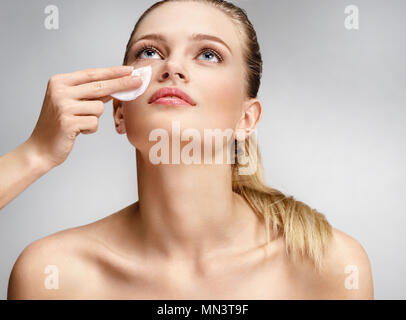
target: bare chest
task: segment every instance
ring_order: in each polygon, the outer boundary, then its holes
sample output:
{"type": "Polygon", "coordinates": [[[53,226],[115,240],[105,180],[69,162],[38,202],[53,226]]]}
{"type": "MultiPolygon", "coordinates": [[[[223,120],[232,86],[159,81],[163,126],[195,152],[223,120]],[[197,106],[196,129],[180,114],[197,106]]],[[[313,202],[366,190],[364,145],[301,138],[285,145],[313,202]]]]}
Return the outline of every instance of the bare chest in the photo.
{"type": "Polygon", "coordinates": [[[131,271],[131,267],[125,270],[105,269],[91,287],[83,293],[87,298],[96,299],[200,299],[226,300],[239,299],[317,299],[323,296],[322,289],[310,280],[289,272],[281,266],[274,265],[273,269],[265,265],[257,268],[241,268],[232,271],[226,270],[202,277],[193,276],[181,270],[177,272],[167,270],[161,266],[147,270],[131,271]]]}

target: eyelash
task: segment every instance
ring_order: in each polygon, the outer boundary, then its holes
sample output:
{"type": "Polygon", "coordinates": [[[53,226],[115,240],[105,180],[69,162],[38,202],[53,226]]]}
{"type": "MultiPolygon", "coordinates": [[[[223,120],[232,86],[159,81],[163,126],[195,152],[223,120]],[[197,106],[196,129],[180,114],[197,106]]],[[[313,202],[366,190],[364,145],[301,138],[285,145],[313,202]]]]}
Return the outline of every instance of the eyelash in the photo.
{"type": "MultiPolygon", "coordinates": [[[[158,54],[162,56],[161,52],[155,47],[151,45],[144,44],[140,49],[136,51],[135,56],[136,59],[138,59],[141,54],[146,50],[148,49],[156,51],[158,54]]],[[[219,60],[220,61],[216,63],[221,63],[223,60],[222,56],[215,50],[211,48],[205,48],[207,47],[200,49],[199,55],[206,51],[211,53],[215,55],[219,60]]]]}

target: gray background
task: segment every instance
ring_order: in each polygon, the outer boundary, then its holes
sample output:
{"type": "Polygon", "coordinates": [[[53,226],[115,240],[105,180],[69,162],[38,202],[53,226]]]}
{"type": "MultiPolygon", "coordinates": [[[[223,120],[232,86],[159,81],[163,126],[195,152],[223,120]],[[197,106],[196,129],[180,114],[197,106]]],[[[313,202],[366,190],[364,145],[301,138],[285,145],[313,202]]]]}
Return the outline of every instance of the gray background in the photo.
{"type": "MultiPolygon", "coordinates": [[[[376,299],[406,299],[406,258],[404,189],[406,184],[405,120],[406,82],[405,57],[406,1],[359,0],[264,1],[234,1],[245,8],[258,33],[264,61],[264,73],[259,96],[265,109],[258,133],[268,184],[307,203],[325,214],[333,226],[356,238],[368,253],[373,270],[376,299]],[[357,5],[360,11],[360,29],[352,32],[344,28],[344,7],[351,4],[357,5]]],[[[7,153],[28,138],[38,118],[48,78],[54,74],[94,67],[105,67],[120,64],[129,35],[137,18],[153,1],[31,1],[1,0],[0,11],[1,70],[0,87],[2,102],[0,109],[0,154],[7,153]],[[50,4],[58,5],[60,17],[60,30],[46,30],[44,26],[44,8],[50,4]]],[[[64,229],[89,223],[112,213],[137,200],[135,154],[125,135],[121,136],[115,133],[110,102],[101,118],[98,132],[88,136],[80,135],[71,154],[63,164],[42,177],[0,212],[0,298],[6,298],[8,278],[14,262],[25,246],[37,239],[64,229]]]]}

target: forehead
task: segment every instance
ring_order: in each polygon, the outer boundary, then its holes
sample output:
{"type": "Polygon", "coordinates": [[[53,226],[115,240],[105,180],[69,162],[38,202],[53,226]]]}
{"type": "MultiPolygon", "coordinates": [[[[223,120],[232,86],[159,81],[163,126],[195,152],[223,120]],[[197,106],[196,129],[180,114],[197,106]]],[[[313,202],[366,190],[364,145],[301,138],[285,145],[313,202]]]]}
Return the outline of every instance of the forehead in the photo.
{"type": "Polygon", "coordinates": [[[190,34],[197,33],[202,33],[216,36],[220,38],[229,45],[233,52],[237,52],[240,45],[241,38],[237,27],[229,17],[219,9],[215,8],[208,4],[189,1],[179,2],[176,1],[163,4],[149,13],[140,24],[133,39],[148,33],[162,33],[171,41],[176,41],[179,39],[186,39],[190,34]]]}

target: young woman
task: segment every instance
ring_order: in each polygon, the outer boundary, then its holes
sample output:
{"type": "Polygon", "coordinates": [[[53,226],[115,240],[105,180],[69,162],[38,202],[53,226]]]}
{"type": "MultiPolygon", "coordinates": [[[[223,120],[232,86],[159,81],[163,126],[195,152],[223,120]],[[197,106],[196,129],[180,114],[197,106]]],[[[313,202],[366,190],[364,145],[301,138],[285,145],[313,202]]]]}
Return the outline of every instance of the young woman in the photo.
{"type": "Polygon", "coordinates": [[[141,16],[130,37],[123,64],[137,68],[151,65],[152,77],[147,91],[136,100],[125,102],[114,100],[114,120],[118,134],[125,134],[136,151],[139,201],[94,223],[56,233],[30,244],[19,257],[10,276],[8,298],[13,299],[373,299],[371,268],[367,254],[357,241],[331,226],[322,214],[299,201],[265,185],[263,181],[261,163],[252,133],[261,117],[262,105],[257,96],[262,70],[262,61],[255,31],[243,10],[225,1],[215,0],[187,1],[173,0],[157,2],[141,16]],[[158,139],[149,139],[156,128],[169,134],[160,141],[169,143],[169,149],[161,148],[160,158],[168,150],[181,152],[189,141],[175,142],[189,127],[202,138],[196,150],[202,151],[202,157],[210,151],[234,154],[236,145],[247,155],[253,171],[243,173],[241,163],[174,162],[167,164],[157,164],[152,161],[158,139]],[[209,142],[203,132],[207,129],[232,129],[234,144],[226,143],[209,147],[209,142]],[[174,123],[180,126],[174,133],[174,123]]]}

